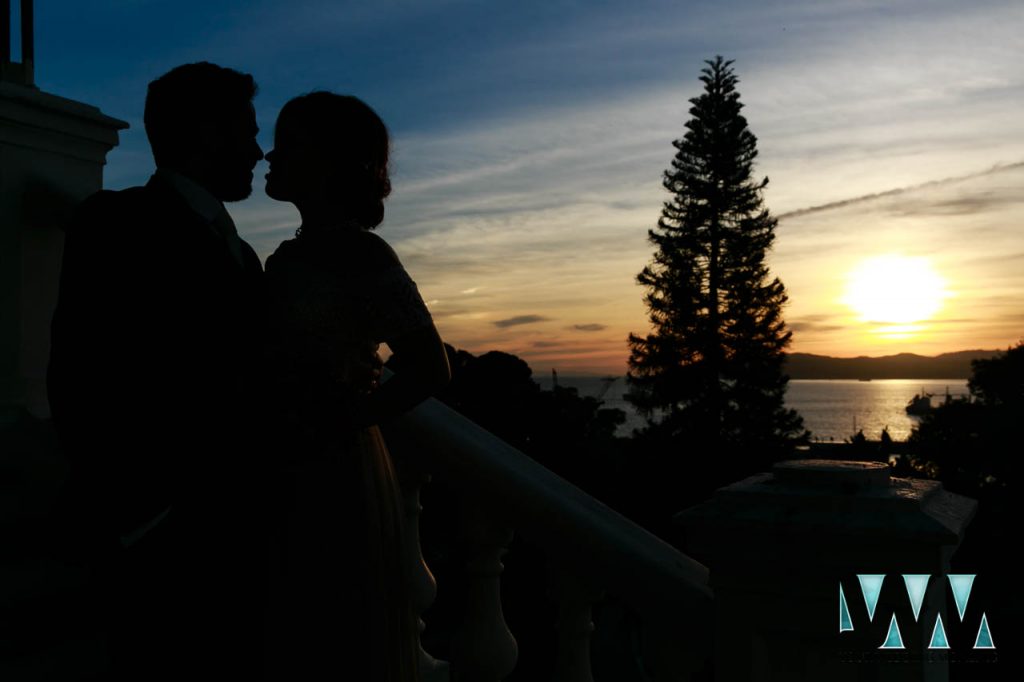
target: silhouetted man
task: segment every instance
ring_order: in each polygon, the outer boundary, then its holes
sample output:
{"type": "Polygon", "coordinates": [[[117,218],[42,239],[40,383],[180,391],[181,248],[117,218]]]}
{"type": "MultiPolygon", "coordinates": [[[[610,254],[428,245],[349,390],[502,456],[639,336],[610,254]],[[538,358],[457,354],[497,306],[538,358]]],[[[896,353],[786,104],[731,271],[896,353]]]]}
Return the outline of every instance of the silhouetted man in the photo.
{"type": "Polygon", "coordinates": [[[260,342],[262,267],[253,249],[239,238],[222,202],[243,200],[251,193],[254,165],[262,158],[253,103],[256,87],[253,77],[208,63],[182,65],[149,84],[144,123],[158,169],[145,186],[97,193],[82,204],[67,234],[58,306],[53,320],[49,391],[54,423],[74,469],[65,502],[66,516],[75,519],[81,547],[89,551],[110,593],[109,651],[117,678],[140,680],[203,677],[246,679],[258,653],[261,578],[256,499],[260,456],[256,441],[254,386],[260,342]]]}

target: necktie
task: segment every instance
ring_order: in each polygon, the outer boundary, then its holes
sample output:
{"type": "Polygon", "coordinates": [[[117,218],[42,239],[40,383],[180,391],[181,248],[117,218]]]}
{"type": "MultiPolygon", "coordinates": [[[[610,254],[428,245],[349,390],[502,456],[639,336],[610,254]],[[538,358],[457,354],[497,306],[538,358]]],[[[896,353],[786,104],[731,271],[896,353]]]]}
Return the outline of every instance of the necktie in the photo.
{"type": "Polygon", "coordinates": [[[222,210],[214,219],[211,226],[224,240],[233,258],[239,265],[244,267],[241,242],[234,224],[230,216],[226,210],[222,210]]]}

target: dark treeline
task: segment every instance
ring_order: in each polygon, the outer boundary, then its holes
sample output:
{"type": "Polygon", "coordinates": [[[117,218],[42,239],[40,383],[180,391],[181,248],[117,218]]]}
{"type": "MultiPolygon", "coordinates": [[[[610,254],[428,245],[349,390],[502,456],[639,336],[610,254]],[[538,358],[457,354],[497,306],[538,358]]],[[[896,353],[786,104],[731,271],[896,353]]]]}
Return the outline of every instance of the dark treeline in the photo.
{"type": "Polygon", "coordinates": [[[1002,496],[1019,484],[1021,470],[1020,441],[1021,419],[1024,415],[1024,341],[994,358],[974,360],[968,386],[970,396],[950,400],[927,413],[908,439],[909,455],[900,470],[940,480],[949,489],[982,499],[1002,496]]]}

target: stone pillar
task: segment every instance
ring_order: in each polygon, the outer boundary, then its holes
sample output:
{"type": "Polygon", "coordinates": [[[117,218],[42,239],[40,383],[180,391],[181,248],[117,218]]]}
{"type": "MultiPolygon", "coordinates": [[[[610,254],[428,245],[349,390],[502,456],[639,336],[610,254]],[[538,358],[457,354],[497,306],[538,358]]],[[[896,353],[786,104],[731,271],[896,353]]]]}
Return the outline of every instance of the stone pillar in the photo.
{"type": "Polygon", "coordinates": [[[602,591],[594,588],[567,566],[557,561],[556,557],[549,557],[548,572],[548,594],[557,605],[556,638],[557,636],[556,653],[552,682],[594,682],[591,663],[591,637],[595,627],[592,618],[592,606],[602,595],[602,591]]]}
{"type": "Polygon", "coordinates": [[[950,560],[978,506],[974,500],[946,492],[936,481],[891,478],[888,466],[882,463],[806,460],[776,464],[772,472],[757,475],[719,490],[710,500],[679,514],[674,521],[684,528],[686,551],[709,567],[715,602],[715,680],[770,680],[851,682],[865,680],[943,680],[949,679],[945,653],[927,649],[938,612],[948,625],[945,580],[950,560]],[[915,622],[903,574],[931,575],[920,617],[915,622]],[[858,574],[885,575],[874,618],[869,618],[858,574]],[[881,649],[894,614],[905,646],[902,650],[881,649]],[[852,617],[853,631],[840,632],[840,583],[852,617]]]}
{"type": "Polygon", "coordinates": [[[500,577],[504,567],[501,560],[513,538],[513,531],[487,518],[474,504],[465,503],[461,518],[463,539],[468,547],[465,577],[467,584],[466,610],[463,621],[454,634],[451,647],[451,678],[460,682],[499,682],[512,673],[518,657],[518,646],[504,619],[501,600],[500,577]]]}
{"type": "Polygon", "coordinates": [[[30,85],[0,80],[0,410],[7,414],[25,410],[39,418],[50,416],[44,383],[49,350],[50,322],[56,299],[63,244],[63,228],[76,202],[101,188],[106,154],[118,143],[118,132],[128,124],[107,116],[94,107],[39,91],[30,85]]]}
{"type": "Polygon", "coordinates": [[[423,509],[420,503],[420,492],[422,487],[430,481],[430,476],[416,469],[409,461],[396,458],[395,463],[401,485],[405,523],[405,535],[407,558],[411,565],[412,591],[415,611],[418,617],[419,671],[421,682],[447,682],[451,679],[449,662],[436,659],[423,649],[421,638],[426,626],[422,615],[435,601],[437,590],[436,581],[422,554],[419,520],[423,509]]]}

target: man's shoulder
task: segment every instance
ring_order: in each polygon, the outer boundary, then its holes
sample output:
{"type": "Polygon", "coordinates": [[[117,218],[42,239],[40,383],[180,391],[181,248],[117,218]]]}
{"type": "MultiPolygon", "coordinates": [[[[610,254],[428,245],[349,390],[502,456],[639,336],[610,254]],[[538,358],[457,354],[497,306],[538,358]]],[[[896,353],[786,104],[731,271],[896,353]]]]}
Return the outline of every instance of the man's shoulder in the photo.
{"type": "Polygon", "coordinates": [[[188,216],[173,196],[150,183],[144,186],[136,186],[118,190],[101,190],[89,196],[78,205],[69,230],[85,231],[91,234],[99,235],[107,232],[118,233],[125,229],[134,230],[134,226],[140,223],[155,224],[182,220],[182,216],[188,216]]]}
{"type": "Polygon", "coordinates": [[[86,214],[109,210],[125,205],[130,197],[143,188],[133,187],[127,189],[115,191],[116,190],[102,189],[90,195],[80,202],[77,208],[77,214],[86,214]]]}
{"type": "Polygon", "coordinates": [[[126,217],[137,213],[151,201],[147,188],[139,186],[118,190],[100,190],[89,196],[80,203],[75,212],[76,223],[99,221],[104,222],[121,217],[126,217]]]}

